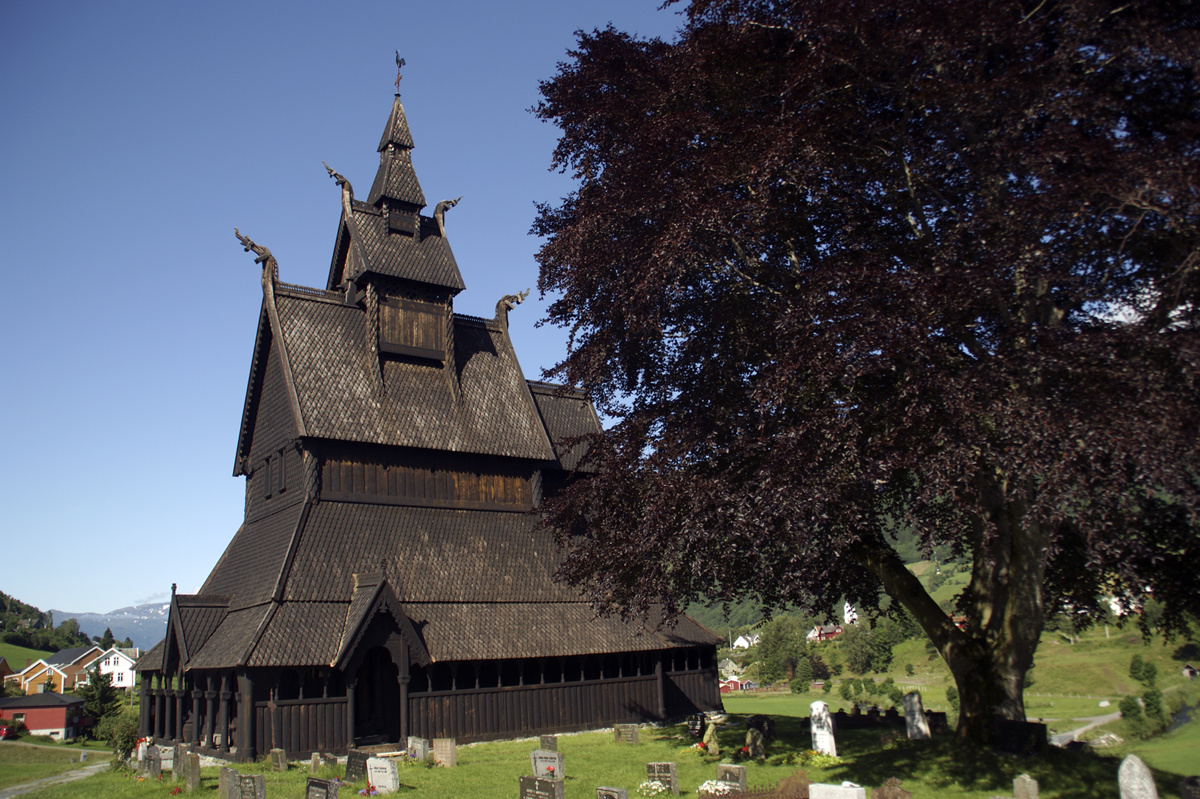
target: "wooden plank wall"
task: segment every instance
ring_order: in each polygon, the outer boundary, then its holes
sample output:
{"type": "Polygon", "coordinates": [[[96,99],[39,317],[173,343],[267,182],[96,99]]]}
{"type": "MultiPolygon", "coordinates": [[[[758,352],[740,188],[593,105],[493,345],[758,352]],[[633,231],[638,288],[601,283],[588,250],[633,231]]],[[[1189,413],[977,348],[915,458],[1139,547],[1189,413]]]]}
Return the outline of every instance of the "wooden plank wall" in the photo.
{"type": "Polygon", "coordinates": [[[325,458],[322,472],[322,498],[346,501],[367,501],[376,503],[478,509],[525,511],[531,509],[533,497],[529,476],[511,470],[493,469],[467,469],[461,464],[436,456],[428,456],[423,463],[375,463],[349,458],[325,458]]]}
{"type": "Polygon", "coordinates": [[[346,751],[347,701],[345,697],[324,699],[306,699],[277,701],[273,711],[270,702],[255,702],[256,751],[261,755],[267,753],[274,746],[285,749],[291,758],[301,758],[314,751],[341,753],[346,751]],[[279,725],[278,734],[272,737],[272,728],[277,719],[279,725]]]}

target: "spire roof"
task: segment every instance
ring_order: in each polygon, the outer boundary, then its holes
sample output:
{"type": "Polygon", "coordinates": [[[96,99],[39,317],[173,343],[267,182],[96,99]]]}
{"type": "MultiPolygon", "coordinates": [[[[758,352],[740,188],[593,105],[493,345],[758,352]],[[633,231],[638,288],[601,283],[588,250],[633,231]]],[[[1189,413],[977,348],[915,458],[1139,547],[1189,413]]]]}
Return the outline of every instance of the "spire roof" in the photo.
{"type": "Polygon", "coordinates": [[[386,200],[390,206],[400,203],[422,208],[427,204],[412,165],[411,154],[414,145],[399,94],[397,93],[378,147],[380,154],[380,164],[367,200],[369,204],[379,206],[386,200]]]}

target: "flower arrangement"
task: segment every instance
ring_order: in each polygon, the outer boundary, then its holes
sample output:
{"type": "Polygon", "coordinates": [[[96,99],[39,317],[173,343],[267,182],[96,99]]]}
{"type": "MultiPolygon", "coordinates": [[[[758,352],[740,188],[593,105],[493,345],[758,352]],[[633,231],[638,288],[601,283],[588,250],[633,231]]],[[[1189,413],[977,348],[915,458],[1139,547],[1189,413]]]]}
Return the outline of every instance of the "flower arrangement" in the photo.
{"type": "Polygon", "coordinates": [[[175,795],[182,794],[183,790],[182,786],[177,786],[169,792],[169,795],[175,795]]]}
{"type": "Polygon", "coordinates": [[[371,796],[378,795],[378,790],[368,782],[365,788],[358,792],[360,796],[371,796]]]}
{"type": "Polygon", "coordinates": [[[708,754],[708,746],[703,742],[699,742],[683,748],[680,752],[687,754],[699,755],[702,756],[708,754]]]}
{"type": "Polygon", "coordinates": [[[700,796],[725,796],[734,793],[736,786],[731,783],[715,780],[708,780],[700,785],[697,790],[700,796]]]}
{"type": "Polygon", "coordinates": [[[556,771],[554,766],[548,766],[546,770],[548,775],[550,779],[556,779],[556,771]]]}
{"type": "Polygon", "coordinates": [[[829,755],[811,749],[789,755],[787,759],[790,764],[804,766],[819,768],[826,768],[843,763],[842,759],[835,756],[829,755]]]}
{"type": "Polygon", "coordinates": [[[648,780],[641,783],[637,789],[638,793],[643,796],[651,797],[666,793],[668,789],[664,784],[656,780],[648,780]]]}

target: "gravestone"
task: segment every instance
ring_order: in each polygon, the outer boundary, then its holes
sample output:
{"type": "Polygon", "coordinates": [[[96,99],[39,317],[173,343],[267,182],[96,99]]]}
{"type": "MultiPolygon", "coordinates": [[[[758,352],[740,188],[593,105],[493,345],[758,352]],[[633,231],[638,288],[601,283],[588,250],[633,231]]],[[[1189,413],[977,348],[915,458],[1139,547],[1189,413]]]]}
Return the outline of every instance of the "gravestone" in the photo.
{"type": "Polygon", "coordinates": [[[903,702],[907,736],[909,740],[929,740],[931,736],[929,725],[925,715],[920,694],[914,691],[904,694],[903,702]]]}
{"type": "Polygon", "coordinates": [[[656,781],[665,786],[673,796],[680,796],[675,762],[658,762],[656,763],[647,763],[646,769],[647,781],[656,781]]]}
{"type": "Polygon", "coordinates": [[[926,711],[926,717],[932,734],[941,735],[949,732],[946,713],[941,711],[926,711]]]}
{"type": "Polygon", "coordinates": [[[639,729],[637,724],[616,724],[614,727],[614,739],[616,743],[635,744],[639,744],[639,729]]]}
{"type": "Polygon", "coordinates": [[[906,790],[901,787],[901,781],[897,778],[893,777],[885,781],[884,785],[879,788],[872,790],[871,795],[872,799],[911,799],[912,793],[906,790]]]}
{"type": "Polygon", "coordinates": [[[87,750],[80,750],[79,762],[82,763],[87,762],[88,752],[87,750]]]}
{"type": "Polygon", "coordinates": [[[706,717],[702,714],[695,714],[687,716],[687,726],[689,734],[692,738],[699,740],[703,737],[705,729],[705,723],[706,717]]]}
{"type": "Polygon", "coordinates": [[[530,756],[533,776],[539,779],[551,779],[560,780],[565,779],[565,758],[563,754],[555,751],[539,750],[533,750],[530,756]]]}
{"type": "Polygon", "coordinates": [[[564,799],[564,780],[545,780],[530,776],[523,776],[519,778],[520,799],[564,799]]]}
{"type": "MultiPolygon", "coordinates": [[[[884,713],[884,719],[885,723],[892,724],[898,723],[900,721],[901,717],[899,713],[894,707],[889,707],[884,713]]],[[[929,713],[927,713],[927,720],[929,720],[929,713]]]]}
{"type": "Polygon", "coordinates": [[[807,799],[811,781],[803,770],[798,770],[778,783],[775,792],[775,799],[807,799]]]}
{"type": "Polygon", "coordinates": [[[285,773],[288,769],[287,750],[276,748],[270,750],[269,756],[273,771],[285,773]]]}
{"type": "Polygon", "coordinates": [[[1038,799],[1039,793],[1039,789],[1037,781],[1027,774],[1022,774],[1014,779],[1013,786],[1014,799],[1038,799]]]}
{"type": "Polygon", "coordinates": [[[1118,780],[1120,795],[1120,799],[1157,799],[1158,795],[1152,774],[1141,759],[1131,753],[1123,759],[1118,770],[1118,780]]]}
{"type": "Polygon", "coordinates": [[[182,760],[185,765],[183,768],[186,789],[189,793],[198,789],[200,785],[200,756],[195,753],[184,753],[182,760]]]}
{"type": "Polygon", "coordinates": [[[707,753],[715,757],[720,757],[720,749],[717,731],[718,728],[716,724],[710,724],[705,731],[703,739],[707,753]]]}
{"type": "Polygon", "coordinates": [[[136,756],[139,772],[141,772],[144,767],[144,762],[148,752],[149,746],[148,742],[142,741],[137,744],[136,756]]]}
{"type": "Polygon", "coordinates": [[[770,717],[765,715],[757,714],[749,717],[746,722],[748,727],[759,730],[762,734],[764,742],[769,742],[775,739],[775,721],[770,717]]]}
{"type": "Polygon", "coordinates": [[[597,787],[596,799],[628,799],[627,789],[611,787],[597,787]]]}
{"type": "Polygon", "coordinates": [[[754,760],[761,760],[765,759],[765,745],[763,732],[756,728],[752,728],[747,731],[745,739],[745,747],[747,751],[747,756],[754,760]]]}
{"type": "Polygon", "coordinates": [[[337,799],[338,795],[338,787],[329,780],[308,777],[306,782],[305,799],[337,799]]]}
{"type": "Polygon", "coordinates": [[[428,759],[430,752],[430,744],[429,740],[413,736],[409,736],[407,742],[407,753],[409,758],[420,761],[428,759]]]}
{"type": "Polygon", "coordinates": [[[328,753],[321,753],[321,761],[324,766],[328,768],[336,768],[338,765],[338,760],[336,756],[328,753]]]}
{"type": "Polygon", "coordinates": [[[265,779],[265,775],[261,774],[253,774],[251,775],[238,775],[238,789],[239,787],[238,799],[266,799],[265,779]]]}
{"type": "Polygon", "coordinates": [[[865,788],[850,784],[836,785],[815,783],[809,786],[809,799],[867,799],[865,788]]]}
{"type": "Polygon", "coordinates": [[[320,754],[317,752],[312,752],[310,760],[310,774],[316,774],[322,764],[320,754]]]}
{"type": "Polygon", "coordinates": [[[829,711],[827,703],[817,700],[810,705],[810,727],[813,751],[832,756],[837,756],[834,723],[829,711]]]}
{"type": "Polygon", "coordinates": [[[558,736],[552,735],[547,735],[539,737],[539,748],[546,751],[556,752],[557,750],[558,736]]]}
{"type": "Polygon", "coordinates": [[[367,763],[370,757],[367,752],[352,749],[348,751],[345,778],[346,782],[356,782],[362,779],[366,776],[366,771],[367,763]]]}
{"type": "Polygon", "coordinates": [[[1025,755],[1043,752],[1047,745],[1046,725],[1042,723],[1016,721],[997,717],[994,721],[995,726],[994,749],[998,752],[1005,754],[1025,755]]]}
{"type": "Polygon", "coordinates": [[[370,757],[367,762],[367,781],[381,793],[389,793],[399,790],[398,764],[390,758],[384,758],[370,757]]]}
{"type": "Polygon", "coordinates": [[[1191,776],[1181,780],[1179,790],[1181,799],[1200,799],[1200,776],[1191,776]]]}
{"type": "Polygon", "coordinates": [[[146,767],[145,774],[148,778],[156,780],[161,777],[162,767],[162,759],[161,754],[157,746],[151,746],[148,750],[145,760],[146,767]]]}
{"type": "Polygon", "coordinates": [[[726,783],[735,786],[735,791],[744,793],[747,789],[747,781],[746,766],[727,764],[718,764],[716,768],[716,781],[726,783]]]}
{"type": "Polygon", "coordinates": [[[457,750],[456,739],[452,738],[434,738],[432,741],[432,751],[434,760],[440,765],[446,767],[455,767],[457,764],[457,750]]]}
{"type": "Polygon", "coordinates": [[[175,744],[172,750],[172,754],[170,766],[172,773],[172,782],[179,782],[183,777],[184,767],[186,760],[187,748],[186,744],[175,744]]]}
{"type": "Polygon", "coordinates": [[[218,791],[218,799],[239,799],[239,792],[237,788],[237,781],[238,773],[235,769],[228,767],[221,767],[219,772],[218,791]]]}

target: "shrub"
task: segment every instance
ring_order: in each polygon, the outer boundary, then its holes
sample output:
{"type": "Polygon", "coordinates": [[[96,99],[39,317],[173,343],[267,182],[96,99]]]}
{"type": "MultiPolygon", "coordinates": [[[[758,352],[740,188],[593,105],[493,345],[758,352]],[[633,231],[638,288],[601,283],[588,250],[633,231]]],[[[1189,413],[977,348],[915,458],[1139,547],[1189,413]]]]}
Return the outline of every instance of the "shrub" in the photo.
{"type": "Polygon", "coordinates": [[[1123,718],[1133,719],[1142,715],[1142,707],[1136,696],[1125,696],[1119,703],[1119,710],[1123,718]]]}
{"type": "Polygon", "coordinates": [[[1131,657],[1129,672],[1130,677],[1141,682],[1144,665],[1142,656],[1139,654],[1135,654],[1131,657]]]}
{"type": "Polygon", "coordinates": [[[905,671],[908,676],[914,676],[914,667],[912,663],[905,663],[905,671]]]}
{"type": "Polygon", "coordinates": [[[96,736],[107,743],[114,750],[119,760],[128,760],[137,742],[137,716],[131,712],[123,712],[112,714],[101,719],[96,728],[96,736]]]}

